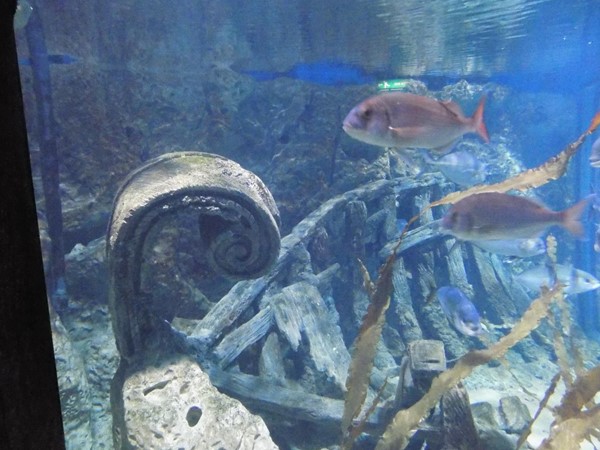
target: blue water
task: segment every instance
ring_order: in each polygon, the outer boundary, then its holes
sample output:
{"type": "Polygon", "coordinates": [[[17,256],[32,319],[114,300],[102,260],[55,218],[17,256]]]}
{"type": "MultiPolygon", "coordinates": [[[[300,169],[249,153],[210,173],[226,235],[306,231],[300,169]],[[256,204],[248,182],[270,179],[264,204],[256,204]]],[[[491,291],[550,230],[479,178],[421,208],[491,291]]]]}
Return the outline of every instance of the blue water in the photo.
{"type": "MultiPolygon", "coordinates": [[[[258,175],[271,191],[281,214],[281,237],[326,202],[346,192],[395,175],[392,160],[385,171],[382,149],[353,139],[342,131],[342,120],[356,104],[377,92],[378,83],[395,80],[405,88],[444,100],[453,98],[470,117],[482,96],[487,96],[484,116],[491,143],[469,134],[460,143],[486,164],[489,183],[544,163],[583,133],[600,107],[600,10],[598,0],[506,0],[485,2],[462,0],[263,0],[259,1],[213,0],[129,0],[94,2],[65,0],[36,3],[27,28],[16,30],[31,155],[49,292],[89,380],[89,392],[80,396],[96,406],[89,410],[90,433],[99,447],[113,445],[108,387],[119,360],[111,328],[104,240],[117,189],[133,170],[164,153],[197,150],[223,155],[258,175]]],[[[370,215],[375,200],[351,203],[292,256],[299,261],[255,292],[260,300],[302,280],[315,284],[321,272],[338,263],[343,274],[326,278],[322,302],[328,313],[319,317],[338,322],[344,345],[350,348],[366,306],[357,259],[361,259],[375,280],[386,238],[396,238],[419,208],[443,193],[437,187],[429,192],[413,192],[410,201],[401,196],[385,204],[397,213],[382,225],[370,215]],[[364,219],[365,229],[388,228],[360,247],[361,233],[351,235],[352,226],[364,219]],[[308,262],[311,271],[295,273],[308,262]]],[[[141,277],[151,314],[160,314],[160,326],[172,325],[180,318],[198,321],[235,283],[210,273],[200,239],[167,231],[150,244],[143,262],[151,268],[141,277]]],[[[428,247],[404,261],[407,287],[425,338],[446,339],[450,356],[481,344],[437,323],[430,302],[421,298],[422,291],[450,284],[445,247],[428,247]]],[[[540,203],[560,211],[592,192],[600,192],[599,170],[588,165],[589,150],[595,136],[586,141],[562,178],[534,191],[540,203]]],[[[598,277],[598,254],[593,251],[598,211],[584,214],[585,237],[578,240],[559,230],[558,262],[569,263],[598,277]]],[[[299,350],[284,346],[285,372],[293,388],[323,382],[313,391],[340,399],[343,389],[331,381],[335,376],[303,372],[309,348],[305,331],[299,350]]],[[[569,299],[577,335],[593,341],[600,335],[600,308],[596,290],[569,299]]],[[[403,353],[402,308],[394,296],[384,335],[392,362],[399,363],[403,353]]],[[[264,336],[236,359],[233,372],[256,375],[264,361],[258,361],[264,336]]],[[[298,443],[306,433],[307,448],[319,448],[319,433],[303,425],[288,434],[284,427],[273,432],[279,442],[298,443]]],[[[490,305],[481,315],[499,327],[514,323],[501,324],[503,305],[490,305]]],[[[225,333],[239,326],[265,305],[257,300],[225,333]]],[[[508,272],[528,267],[528,262],[500,259],[498,264],[508,272]]],[[[467,297],[480,306],[484,283],[474,283],[467,297]]],[[[474,271],[473,250],[464,250],[465,271],[474,271]]],[[[199,222],[188,217],[180,221],[196,233],[199,222]]],[[[396,368],[380,367],[378,383],[396,368]]],[[[371,448],[374,440],[363,436],[361,448],[371,448]]],[[[68,448],[82,448],[74,433],[68,448]]],[[[424,176],[417,167],[411,175],[424,176]]]]}

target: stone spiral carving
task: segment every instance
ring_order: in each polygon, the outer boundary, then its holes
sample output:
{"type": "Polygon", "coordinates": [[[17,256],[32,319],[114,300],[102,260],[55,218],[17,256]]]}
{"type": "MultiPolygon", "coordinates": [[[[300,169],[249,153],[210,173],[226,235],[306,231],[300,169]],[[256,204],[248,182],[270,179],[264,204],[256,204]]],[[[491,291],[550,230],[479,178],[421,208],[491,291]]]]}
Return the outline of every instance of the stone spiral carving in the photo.
{"type": "Polygon", "coordinates": [[[179,211],[191,212],[198,215],[198,228],[189,230],[190,233],[200,233],[204,255],[208,264],[217,274],[236,280],[255,278],[265,274],[278,257],[280,242],[278,210],[270,193],[260,179],[231,160],[213,154],[194,152],[177,152],[163,155],[150,161],[130,174],[118,192],[114,204],[107,236],[107,255],[109,263],[110,288],[109,303],[117,345],[122,356],[128,358],[152,344],[166,327],[163,320],[152,315],[145,307],[140,288],[140,269],[144,244],[151,232],[179,211]]]}

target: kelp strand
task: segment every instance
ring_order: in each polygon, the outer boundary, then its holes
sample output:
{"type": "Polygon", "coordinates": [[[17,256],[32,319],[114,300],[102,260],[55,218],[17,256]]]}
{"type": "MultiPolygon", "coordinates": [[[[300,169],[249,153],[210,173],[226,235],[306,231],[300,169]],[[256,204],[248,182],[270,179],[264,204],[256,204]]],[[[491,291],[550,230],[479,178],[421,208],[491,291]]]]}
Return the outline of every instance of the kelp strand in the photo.
{"type": "MultiPolygon", "coordinates": [[[[397,252],[408,229],[423,213],[432,207],[452,203],[475,193],[490,192],[505,192],[512,189],[523,190],[541,186],[552,180],[558,179],[566,172],[568,163],[589,135],[593,133],[600,124],[600,111],[594,117],[589,128],[577,140],[570,144],[561,152],[536,168],[525,171],[500,183],[476,186],[467,190],[451,193],[439,200],[431,203],[408,221],[393,251],[381,268],[374,288],[364,269],[365,286],[369,292],[370,302],[357,337],[346,384],[347,390],[342,421],[342,449],[350,449],[357,434],[353,430],[352,423],[361,411],[366,396],[376,348],[381,336],[385,313],[389,305],[392,288],[392,271],[397,252]]],[[[537,327],[541,319],[547,315],[551,301],[558,294],[562,294],[562,288],[556,285],[551,289],[543,289],[540,297],[533,302],[513,330],[494,345],[484,350],[471,351],[461,357],[453,368],[444,372],[434,379],[430,390],[416,403],[408,409],[398,412],[378,443],[377,449],[401,449],[406,446],[411,432],[426,413],[439,402],[442,395],[470,374],[475,367],[501,357],[512,347],[537,327]]]]}
{"type": "Polygon", "coordinates": [[[389,305],[392,289],[392,271],[396,256],[395,250],[380,269],[377,282],[373,285],[364,266],[360,264],[363,275],[366,289],[370,298],[370,302],[354,344],[354,350],[350,364],[348,376],[346,383],[347,392],[345,397],[344,408],[341,425],[342,431],[342,449],[350,449],[357,435],[353,430],[353,421],[359,414],[363,406],[367,393],[377,345],[379,343],[387,309],[389,305]]]}
{"type": "Polygon", "coordinates": [[[510,333],[502,338],[495,345],[483,350],[472,350],[459,359],[454,367],[442,373],[432,381],[431,388],[419,401],[409,408],[398,412],[382,436],[375,450],[402,450],[408,443],[412,430],[415,429],[422,417],[439,402],[443,394],[467,377],[472,371],[476,367],[503,356],[510,348],[527,336],[538,326],[540,321],[547,315],[551,302],[556,295],[563,291],[560,286],[555,285],[552,289],[544,289],[540,297],[534,300],[519,322],[515,325],[510,333]]]}
{"type": "Polygon", "coordinates": [[[551,380],[550,384],[545,393],[544,396],[538,406],[538,408],[532,419],[530,421],[527,427],[521,434],[515,448],[518,449],[523,445],[529,436],[531,432],[533,425],[543,410],[546,406],[550,398],[553,394],[559,381],[561,376],[561,372],[557,372],[551,380]]]}
{"type": "Polygon", "coordinates": [[[510,178],[498,183],[486,185],[478,185],[463,191],[459,191],[451,193],[439,200],[435,201],[428,205],[429,208],[446,204],[451,204],[471,195],[487,192],[497,192],[502,193],[512,190],[522,191],[533,188],[539,187],[550,181],[558,179],[563,176],[567,169],[569,161],[576,153],[587,137],[593,133],[600,124],[600,111],[594,117],[589,128],[575,141],[570,144],[557,155],[551,158],[540,166],[522,172],[510,178]]]}

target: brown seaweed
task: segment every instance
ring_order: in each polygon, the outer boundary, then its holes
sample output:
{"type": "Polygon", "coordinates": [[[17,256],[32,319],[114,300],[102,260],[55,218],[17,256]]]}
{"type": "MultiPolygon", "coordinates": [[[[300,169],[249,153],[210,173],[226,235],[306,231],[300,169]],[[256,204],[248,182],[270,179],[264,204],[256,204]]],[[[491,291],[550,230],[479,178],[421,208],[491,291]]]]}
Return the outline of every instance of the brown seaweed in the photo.
{"type": "Polygon", "coordinates": [[[537,450],[560,450],[578,448],[578,444],[585,439],[594,434],[598,429],[598,425],[600,422],[600,405],[598,405],[587,411],[578,413],[572,417],[559,423],[553,427],[549,438],[545,439],[537,450]]]}
{"type": "Polygon", "coordinates": [[[521,434],[515,448],[518,449],[523,445],[529,436],[531,432],[533,425],[543,410],[546,406],[550,398],[553,394],[559,381],[561,376],[559,371],[552,379],[549,386],[544,395],[544,396],[539,404],[536,412],[525,430],[521,434]]]}
{"type": "MultiPolygon", "coordinates": [[[[392,289],[392,271],[398,249],[409,227],[426,211],[432,207],[455,202],[472,194],[484,192],[505,192],[512,189],[523,190],[541,186],[549,181],[558,179],[566,172],[569,162],[586,139],[600,124],[600,113],[596,113],[590,126],[577,140],[567,146],[563,151],[540,166],[523,172],[502,182],[490,185],[481,185],[462,191],[452,193],[437,201],[431,203],[407,223],[394,250],[380,269],[377,281],[373,285],[364,267],[362,268],[366,287],[371,300],[355,342],[346,385],[347,390],[342,421],[343,450],[351,448],[357,434],[353,421],[360,413],[366,397],[377,345],[380,339],[386,310],[389,306],[392,289]]],[[[551,289],[543,288],[541,294],[530,306],[509,334],[487,349],[470,351],[457,361],[455,366],[441,374],[433,380],[431,388],[419,401],[409,408],[398,412],[380,439],[376,449],[402,449],[407,445],[411,432],[425,414],[439,402],[443,394],[469,375],[475,367],[501,357],[513,346],[531,333],[548,313],[551,302],[558,295],[562,295],[562,286],[555,285],[551,289]]]]}
{"type": "Polygon", "coordinates": [[[559,422],[564,421],[577,416],[580,412],[584,405],[591,401],[600,390],[600,364],[577,377],[570,389],[564,395],[560,405],[555,409],[556,417],[559,422]]]}
{"type": "MultiPolygon", "coordinates": [[[[581,411],[584,406],[589,404],[600,390],[600,365],[591,369],[578,377],[562,398],[561,404],[555,410],[555,420],[551,428],[550,436],[543,441],[538,450],[561,450],[567,448],[575,448],[581,441],[597,434],[600,429],[600,405],[592,403],[587,411],[581,411]]],[[[517,448],[524,443],[531,429],[533,423],[547,403],[555,388],[561,373],[555,375],[539,406],[537,411],[529,426],[520,437],[517,448]]]]}
{"type": "Polygon", "coordinates": [[[427,207],[430,208],[446,204],[451,204],[471,195],[487,192],[497,192],[502,193],[512,190],[522,191],[533,188],[539,187],[550,181],[558,179],[563,176],[567,169],[569,161],[576,153],[587,137],[593,133],[600,124],[600,111],[594,117],[588,129],[576,140],[570,144],[557,155],[551,158],[540,166],[522,172],[501,182],[488,185],[478,185],[465,190],[451,193],[439,200],[433,202],[427,207]]]}
{"type": "Polygon", "coordinates": [[[562,290],[561,286],[556,285],[549,289],[543,289],[542,294],[532,302],[529,308],[509,334],[500,339],[497,343],[484,350],[473,350],[467,353],[457,361],[454,367],[442,373],[432,381],[431,388],[419,401],[409,408],[398,412],[382,436],[376,448],[378,450],[396,450],[403,449],[407,445],[412,431],[426,413],[438,403],[443,394],[467,377],[475,367],[501,357],[513,346],[531,333],[548,313],[551,302],[562,290]]]}
{"type": "Polygon", "coordinates": [[[394,250],[380,269],[376,284],[371,283],[367,270],[361,265],[366,288],[370,298],[370,302],[354,344],[354,350],[350,364],[346,386],[347,390],[344,405],[344,410],[341,423],[343,440],[342,449],[350,449],[357,435],[353,428],[353,421],[359,414],[365,401],[377,346],[380,340],[381,334],[393,287],[392,281],[393,267],[396,257],[396,253],[394,250]]]}
{"type": "Polygon", "coordinates": [[[570,388],[573,383],[573,377],[571,373],[571,369],[566,344],[566,340],[568,329],[567,320],[571,317],[568,315],[568,309],[564,296],[557,297],[557,304],[561,311],[560,317],[554,317],[552,321],[554,329],[554,350],[557,358],[557,362],[563,379],[567,388],[570,388]]]}

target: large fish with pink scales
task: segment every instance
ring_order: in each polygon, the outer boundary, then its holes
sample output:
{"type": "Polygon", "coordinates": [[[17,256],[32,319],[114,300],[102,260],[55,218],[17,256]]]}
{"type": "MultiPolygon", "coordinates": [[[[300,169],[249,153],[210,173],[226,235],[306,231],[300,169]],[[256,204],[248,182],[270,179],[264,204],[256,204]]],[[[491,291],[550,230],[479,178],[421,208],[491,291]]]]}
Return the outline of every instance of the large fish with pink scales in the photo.
{"type": "Polygon", "coordinates": [[[468,133],[476,133],[486,142],[490,141],[483,119],[483,112],[485,101],[485,96],[481,98],[478,106],[472,117],[466,117],[458,104],[452,101],[440,101],[432,98],[404,92],[387,92],[370,97],[353,108],[343,121],[343,128],[346,133],[357,140],[374,145],[399,149],[408,148],[424,148],[439,153],[443,153],[450,149],[459,138],[468,133]]]}
{"type": "Polygon", "coordinates": [[[585,234],[580,218],[591,197],[585,198],[563,211],[553,211],[526,197],[494,192],[469,195],[453,204],[441,220],[441,230],[453,235],[458,239],[471,241],[484,240],[515,239],[527,239],[537,237],[552,225],[558,225],[565,229],[575,236],[581,237],[585,234]]]}

